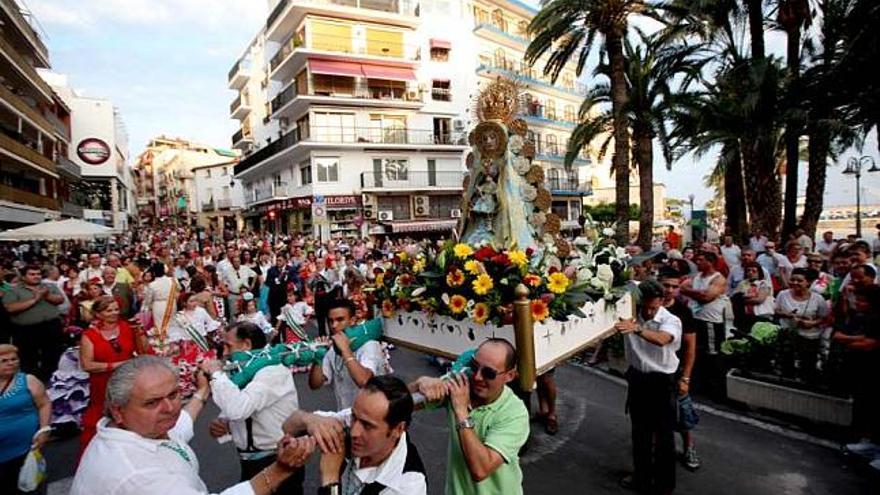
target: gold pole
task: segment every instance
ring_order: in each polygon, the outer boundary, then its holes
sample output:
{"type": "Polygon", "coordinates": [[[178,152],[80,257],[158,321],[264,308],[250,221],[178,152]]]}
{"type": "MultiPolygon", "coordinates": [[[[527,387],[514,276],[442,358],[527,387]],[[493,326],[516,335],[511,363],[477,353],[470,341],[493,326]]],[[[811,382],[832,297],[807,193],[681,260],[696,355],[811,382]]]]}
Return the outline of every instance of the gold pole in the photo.
{"type": "Polygon", "coordinates": [[[525,393],[534,390],[536,378],[536,370],[534,340],[534,330],[528,296],[529,292],[524,284],[519,284],[515,290],[514,315],[514,324],[515,340],[519,361],[517,366],[519,383],[521,388],[525,393]]]}

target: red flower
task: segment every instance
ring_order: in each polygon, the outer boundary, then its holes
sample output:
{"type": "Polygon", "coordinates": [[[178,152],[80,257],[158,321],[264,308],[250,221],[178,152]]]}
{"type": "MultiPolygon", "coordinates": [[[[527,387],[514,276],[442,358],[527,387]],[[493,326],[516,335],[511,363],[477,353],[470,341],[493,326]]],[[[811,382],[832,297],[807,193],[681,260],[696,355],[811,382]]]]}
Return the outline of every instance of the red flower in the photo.
{"type": "Polygon", "coordinates": [[[396,255],[392,258],[392,262],[395,266],[399,266],[401,263],[401,259],[397,256],[396,255]]]}
{"type": "Polygon", "coordinates": [[[498,254],[492,246],[487,245],[481,248],[474,254],[474,258],[479,261],[483,262],[489,259],[498,254]]]}
{"type": "Polygon", "coordinates": [[[534,250],[532,247],[528,247],[525,252],[528,257],[531,257],[534,252],[534,250]]]}
{"type": "Polygon", "coordinates": [[[410,302],[407,298],[400,297],[397,302],[400,309],[404,311],[409,311],[411,306],[410,302]]]}
{"type": "Polygon", "coordinates": [[[544,303],[549,305],[555,298],[554,294],[550,293],[545,293],[540,296],[539,299],[544,302],[544,303]]]}
{"type": "Polygon", "coordinates": [[[551,266],[548,270],[548,275],[558,272],[559,270],[558,268],[551,266]]]}
{"type": "Polygon", "coordinates": [[[412,277],[408,274],[404,274],[400,276],[399,281],[400,285],[406,287],[406,286],[410,286],[412,283],[412,277]]]}
{"type": "Polygon", "coordinates": [[[505,267],[509,266],[511,262],[510,261],[507,255],[502,253],[494,256],[491,259],[492,263],[505,267]]]}

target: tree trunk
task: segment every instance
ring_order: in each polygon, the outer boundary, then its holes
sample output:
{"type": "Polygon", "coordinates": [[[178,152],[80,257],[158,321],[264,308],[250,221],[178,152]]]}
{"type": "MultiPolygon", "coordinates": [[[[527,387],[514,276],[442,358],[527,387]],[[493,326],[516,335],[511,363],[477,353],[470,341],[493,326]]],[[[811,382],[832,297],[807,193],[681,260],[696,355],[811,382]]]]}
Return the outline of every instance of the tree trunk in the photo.
{"type": "MultiPolygon", "coordinates": [[[[784,205],[782,239],[794,232],[797,221],[797,203],[799,170],[799,140],[801,132],[801,126],[797,118],[789,118],[786,123],[785,136],[786,171],[786,181],[784,205]]],[[[792,84],[796,82],[800,75],[800,24],[795,22],[790,22],[786,28],[787,38],[787,62],[789,74],[792,84]]]]}
{"type": "Polygon", "coordinates": [[[746,198],[744,185],[742,161],[737,143],[725,144],[725,147],[731,147],[735,157],[726,165],[724,177],[725,211],[727,231],[733,236],[736,243],[745,243],[748,236],[748,228],[746,208],[746,198]]]}
{"type": "Polygon", "coordinates": [[[768,153],[768,139],[755,136],[751,136],[751,140],[742,142],[740,147],[742,159],[744,181],[748,195],[747,205],[752,229],[759,228],[766,234],[769,239],[778,239],[781,216],[781,199],[780,182],[776,173],[772,150],[768,153]]]}
{"type": "Polygon", "coordinates": [[[625,77],[624,57],[622,41],[622,34],[611,32],[606,35],[606,46],[609,56],[611,68],[610,78],[612,97],[612,107],[614,124],[614,154],[612,160],[615,175],[616,213],[616,236],[618,244],[622,246],[629,243],[630,178],[629,174],[630,158],[630,147],[629,124],[624,108],[628,100],[627,85],[625,77]]]}
{"type": "Polygon", "coordinates": [[[809,139],[808,149],[809,153],[808,176],[804,211],[799,225],[809,237],[815,238],[817,225],[823,209],[824,193],[826,184],[827,168],[827,161],[830,144],[830,134],[828,130],[820,125],[810,125],[807,130],[809,139]]]}
{"type": "Polygon", "coordinates": [[[752,60],[761,61],[766,57],[765,51],[764,32],[763,19],[764,21],[763,8],[763,0],[745,0],[749,25],[751,56],[752,60]]]}
{"type": "Polygon", "coordinates": [[[654,198],[653,189],[653,138],[650,133],[643,130],[634,130],[634,138],[636,158],[638,165],[640,197],[640,212],[638,238],[637,243],[644,251],[651,250],[653,237],[654,198]]]}

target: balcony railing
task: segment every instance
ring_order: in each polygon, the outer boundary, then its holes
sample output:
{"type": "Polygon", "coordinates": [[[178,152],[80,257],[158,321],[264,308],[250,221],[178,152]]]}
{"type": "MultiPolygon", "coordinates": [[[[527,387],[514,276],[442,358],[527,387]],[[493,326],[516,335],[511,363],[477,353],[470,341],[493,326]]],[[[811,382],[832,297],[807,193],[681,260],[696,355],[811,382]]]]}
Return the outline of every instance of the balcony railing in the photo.
{"type": "Polygon", "coordinates": [[[26,74],[31,84],[35,86],[43,95],[47,100],[47,102],[51,102],[51,96],[53,92],[50,86],[38,74],[31,63],[23,57],[2,37],[0,37],[0,50],[8,55],[21,72],[26,74]]]}
{"type": "Polygon", "coordinates": [[[30,162],[47,171],[54,173],[56,172],[56,166],[54,162],[26,144],[20,141],[20,135],[18,138],[8,135],[5,129],[0,128],[0,148],[10,151],[14,155],[18,156],[30,162]]]}
{"type": "Polygon", "coordinates": [[[422,130],[402,128],[358,127],[332,126],[311,126],[310,131],[301,136],[302,131],[298,128],[294,129],[286,134],[280,139],[273,142],[242,160],[235,168],[235,173],[239,174],[260,163],[280,152],[301,142],[335,144],[362,144],[366,146],[373,144],[463,146],[468,146],[467,134],[463,132],[449,133],[437,133],[433,130],[422,130]]]}
{"type": "MultiPolygon", "coordinates": [[[[406,0],[304,0],[297,3],[307,4],[334,5],[357,8],[372,10],[410,16],[418,16],[420,15],[418,2],[406,0]]],[[[266,26],[267,30],[271,30],[271,28],[290,3],[290,0],[281,0],[277,6],[269,15],[266,26]]]]}
{"type": "Polygon", "coordinates": [[[570,192],[580,192],[579,185],[577,179],[563,178],[555,178],[551,177],[546,180],[546,188],[551,191],[570,192]]]}
{"type": "Polygon", "coordinates": [[[208,212],[216,210],[215,209],[215,204],[213,200],[208,200],[210,201],[203,201],[201,207],[202,205],[202,211],[208,212]]]}
{"type": "Polygon", "coordinates": [[[530,41],[525,37],[521,36],[511,33],[504,29],[499,27],[492,23],[482,22],[476,25],[473,32],[477,32],[481,30],[487,30],[501,35],[512,40],[524,45],[528,45],[530,41]]]}
{"type": "Polygon", "coordinates": [[[379,171],[373,172],[362,172],[361,177],[361,189],[381,188],[388,189],[419,189],[435,187],[442,188],[462,188],[463,171],[409,171],[404,172],[398,171],[388,173],[379,171]]]}
{"type": "Polygon", "coordinates": [[[60,173],[65,173],[70,176],[78,179],[82,177],[80,167],[75,163],[71,160],[65,156],[59,155],[57,159],[57,164],[56,170],[60,173]]]}
{"type": "Polygon", "coordinates": [[[504,76],[521,81],[540,85],[545,87],[563,91],[579,96],[585,96],[587,92],[586,86],[580,83],[573,83],[569,85],[556,83],[552,83],[548,80],[544,80],[537,70],[528,66],[525,62],[513,59],[498,57],[493,54],[481,54],[479,58],[480,60],[477,70],[478,72],[491,70],[494,71],[500,71],[504,76]]]}
{"type": "Polygon", "coordinates": [[[61,201],[61,215],[74,218],[83,218],[83,213],[84,207],[80,205],[67,201],[61,201]]]}
{"type": "Polygon", "coordinates": [[[228,198],[221,198],[216,200],[216,205],[217,209],[222,210],[231,208],[232,204],[232,200],[228,198]]]}
{"type": "Polygon", "coordinates": [[[48,61],[48,51],[41,37],[30,23],[31,19],[26,18],[19,7],[14,0],[0,0],[4,4],[6,4],[6,10],[11,13],[12,23],[19,28],[21,33],[32,45],[35,51],[44,61],[48,61]]]}
{"type": "Polygon", "coordinates": [[[452,97],[451,90],[446,88],[432,88],[431,92],[432,100],[437,101],[451,101],[452,97]]]}
{"type": "Polygon", "coordinates": [[[59,209],[58,200],[36,193],[11,187],[4,184],[0,184],[0,197],[6,200],[21,204],[55,210],[59,209]]]}
{"type": "Polygon", "coordinates": [[[420,60],[420,51],[418,45],[386,41],[378,41],[371,43],[366,40],[358,40],[353,37],[322,35],[316,39],[314,34],[310,43],[306,43],[295,33],[283,43],[278,51],[270,60],[270,73],[275,71],[296,49],[301,47],[309,49],[352,55],[359,55],[411,60],[420,60]]]}
{"type": "Polygon", "coordinates": [[[364,79],[354,83],[341,84],[345,81],[340,81],[339,86],[332,88],[321,88],[329,91],[315,91],[313,83],[311,91],[299,91],[295,82],[288,86],[272,100],[271,109],[273,114],[298,96],[328,96],[344,98],[369,99],[396,102],[423,102],[423,96],[417,84],[395,85],[386,85],[376,84],[375,79],[369,79],[374,83],[369,83],[364,79]]]}
{"type": "Polygon", "coordinates": [[[253,199],[252,203],[255,203],[273,199],[283,199],[288,197],[288,189],[286,181],[279,184],[274,183],[255,188],[253,191],[253,199]]]}
{"type": "Polygon", "coordinates": [[[247,105],[242,96],[238,94],[231,103],[230,106],[230,114],[235,114],[238,109],[244,104],[245,106],[247,105]]]}
{"type": "Polygon", "coordinates": [[[46,112],[44,115],[58,133],[67,140],[71,138],[69,126],[62,122],[60,118],[56,115],[50,112],[46,112]]]}
{"type": "Polygon", "coordinates": [[[240,129],[234,133],[232,137],[232,142],[233,146],[237,143],[242,140],[243,136],[243,131],[240,129]]]}

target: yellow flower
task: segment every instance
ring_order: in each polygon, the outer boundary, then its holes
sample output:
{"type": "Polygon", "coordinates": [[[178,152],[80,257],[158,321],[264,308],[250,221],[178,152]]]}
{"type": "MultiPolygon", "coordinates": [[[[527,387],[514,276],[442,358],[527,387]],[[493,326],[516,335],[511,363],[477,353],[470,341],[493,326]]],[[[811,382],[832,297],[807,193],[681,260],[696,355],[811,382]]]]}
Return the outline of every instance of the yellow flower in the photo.
{"type": "Polygon", "coordinates": [[[424,270],[426,264],[424,260],[422,259],[418,259],[413,263],[412,270],[415,273],[419,273],[424,270]]]}
{"type": "Polygon", "coordinates": [[[384,274],[382,273],[378,273],[375,278],[375,282],[376,286],[382,286],[384,282],[384,274]]]}
{"type": "Polygon", "coordinates": [[[477,275],[481,273],[480,262],[474,260],[470,260],[465,263],[464,267],[466,271],[473,275],[477,275]]]}
{"type": "Polygon", "coordinates": [[[528,258],[524,251],[517,250],[513,250],[508,253],[508,259],[513,263],[520,267],[528,263],[528,258]]]}
{"type": "Polygon", "coordinates": [[[462,259],[466,258],[473,254],[473,249],[468,245],[463,243],[459,243],[454,246],[453,250],[456,257],[462,259]]]}
{"type": "Polygon", "coordinates": [[[450,298],[449,307],[453,314],[458,314],[462,313],[465,309],[467,305],[467,300],[464,296],[458,295],[454,295],[450,298]]]}
{"type": "Polygon", "coordinates": [[[472,285],[474,292],[478,295],[484,295],[488,293],[494,286],[493,280],[489,275],[485,274],[481,274],[473,281],[472,285]]]}
{"type": "Polygon", "coordinates": [[[547,286],[550,291],[556,294],[561,294],[565,292],[570,283],[570,281],[564,273],[560,272],[556,272],[549,275],[548,280],[547,286]]]}
{"type": "Polygon", "coordinates": [[[549,315],[549,309],[547,305],[543,300],[538,299],[530,301],[530,306],[532,317],[535,322],[539,322],[545,320],[549,315]]]}
{"type": "Polygon", "coordinates": [[[483,303],[477,303],[473,309],[473,319],[476,323],[481,324],[485,323],[488,319],[490,314],[490,310],[487,304],[483,303]]]}
{"type": "Polygon", "coordinates": [[[408,255],[406,251],[401,251],[397,253],[397,255],[401,262],[405,262],[408,258],[408,255]]]}
{"type": "Polygon", "coordinates": [[[460,269],[454,268],[448,273],[446,278],[447,284],[451,287],[456,287],[460,286],[464,283],[465,279],[464,273],[460,269]]]}

